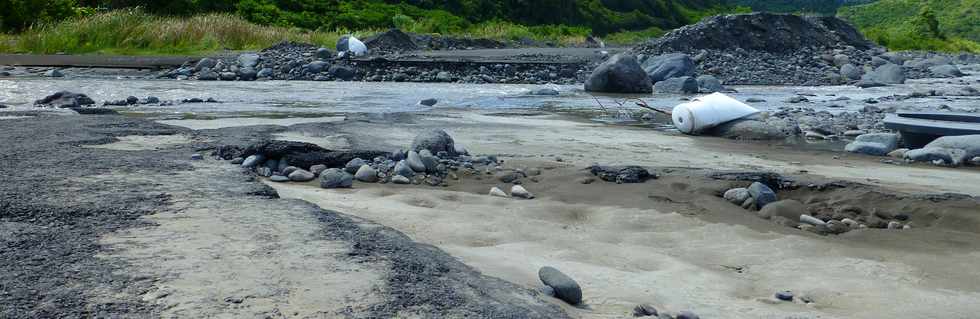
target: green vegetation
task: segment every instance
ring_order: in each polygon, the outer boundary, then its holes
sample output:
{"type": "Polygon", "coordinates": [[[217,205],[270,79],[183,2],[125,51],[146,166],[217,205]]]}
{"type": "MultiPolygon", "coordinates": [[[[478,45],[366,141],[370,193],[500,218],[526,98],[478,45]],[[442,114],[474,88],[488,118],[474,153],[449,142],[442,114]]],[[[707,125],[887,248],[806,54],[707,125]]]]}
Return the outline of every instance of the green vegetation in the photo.
{"type": "Polygon", "coordinates": [[[417,33],[488,38],[510,41],[527,39],[563,45],[583,43],[590,34],[608,37],[611,43],[625,44],[639,42],[661,35],[663,31],[697,21],[708,15],[744,10],[725,5],[725,0],[534,0],[171,0],[0,0],[0,33],[0,52],[159,54],[185,54],[227,49],[256,49],[281,40],[294,40],[329,45],[340,34],[359,29],[361,36],[393,27],[417,33]]]}
{"type": "Polygon", "coordinates": [[[787,0],[783,1],[761,0],[731,0],[736,5],[750,7],[753,11],[770,12],[799,13],[812,13],[828,15],[833,15],[842,4],[842,0],[787,0]]]}
{"type": "Polygon", "coordinates": [[[6,46],[0,45],[0,50],[8,52],[58,53],[165,54],[192,54],[226,49],[235,50],[250,50],[263,48],[282,40],[292,40],[327,45],[332,45],[341,34],[347,33],[344,29],[333,32],[306,31],[293,28],[258,26],[234,15],[217,13],[194,16],[186,18],[163,17],[146,14],[138,10],[118,10],[65,21],[58,23],[44,24],[30,28],[15,36],[8,36],[7,43],[11,42],[9,38],[15,38],[14,43],[6,46]]]}
{"type": "Polygon", "coordinates": [[[862,30],[869,39],[895,50],[928,50],[954,52],[964,51],[980,53],[980,0],[880,0],[873,3],[863,5],[842,7],[839,11],[839,16],[849,21],[862,30]]]}

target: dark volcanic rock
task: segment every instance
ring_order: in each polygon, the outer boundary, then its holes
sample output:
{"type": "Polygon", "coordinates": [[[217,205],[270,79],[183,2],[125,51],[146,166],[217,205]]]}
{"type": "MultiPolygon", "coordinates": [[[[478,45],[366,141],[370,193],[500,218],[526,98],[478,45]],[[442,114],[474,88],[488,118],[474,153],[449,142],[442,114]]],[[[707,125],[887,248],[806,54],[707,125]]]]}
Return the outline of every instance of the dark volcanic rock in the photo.
{"type": "Polygon", "coordinates": [[[656,175],[652,174],[644,168],[639,166],[629,166],[619,167],[594,165],[590,167],[590,172],[594,175],[607,182],[626,183],[642,183],[649,179],[656,179],[656,175]]]}
{"type": "Polygon", "coordinates": [[[546,285],[554,289],[555,295],[558,298],[570,304],[575,305],[582,303],[582,292],[581,288],[576,281],[553,267],[544,266],[539,271],[539,279],[546,285]]]}
{"type": "Polygon", "coordinates": [[[651,81],[655,83],[671,78],[686,76],[693,76],[695,73],[695,66],[694,62],[687,54],[679,53],[670,53],[662,55],[647,58],[642,63],[642,67],[649,76],[651,81]]]}
{"type": "Polygon", "coordinates": [[[380,156],[385,156],[388,152],[380,151],[367,151],[363,150],[345,151],[336,151],[325,149],[314,144],[301,142],[272,140],[258,143],[247,147],[243,150],[241,154],[232,154],[231,157],[246,157],[256,154],[261,154],[267,158],[276,158],[286,160],[290,165],[298,167],[309,167],[319,164],[323,164],[329,167],[342,167],[354,158],[374,158],[380,156]]]}
{"type": "Polygon", "coordinates": [[[617,54],[597,67],[585,83],[585,90],[593,92],[626,93],[652,93],[652,84],[650,79],[633,56],[626,54],[617,54]]]}
{"type": "Polygon", "coordinates": [[[42,99],[35,101],[35,105],[44,106],[50,106],[62,108],[78,107],[95,104],[95,101],[90,98],[85,94],[69,92],[70,91],[59,91],[42,99]]]}
{"type": "Polygon", "coordinates": [[[445,152],[452,156],[456,155],[455,143],[452,137],[443,130],[439,129],[424,132],[416,136],[411,146],[411,150],[416,151],[427,150],[433,154],[437,154],[440,152],[445,152]]]}

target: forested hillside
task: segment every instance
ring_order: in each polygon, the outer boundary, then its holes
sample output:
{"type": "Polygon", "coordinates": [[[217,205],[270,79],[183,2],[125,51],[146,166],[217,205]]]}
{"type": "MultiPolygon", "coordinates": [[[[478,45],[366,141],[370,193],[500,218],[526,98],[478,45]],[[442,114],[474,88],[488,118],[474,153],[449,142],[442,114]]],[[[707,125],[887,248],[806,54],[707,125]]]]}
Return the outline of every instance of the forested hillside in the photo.
{"type": "Polygon", "coordinates": [[[0,23],[7,32],[21,30],[35,23],[55,21],[100,10],[141,7],[150,13],[165,15],[186,15],[217,12],[233,13],[255,23],[317,30],[390,28],[396,15],[406,23],[429,24],[434,31],[457,32],[479,23],[497,21],[526,25],[562,25],[588,28],[599,35],[624,30],[639,30],[654,27],[665,29],[673,28],[690,23],[706,14],[724,11],[721,0],[502,0],[418,0],[398,1],[366,0],[0,0],[0,23]]]}
{"type": "Polygon", "coordinates": [[[844,4],[844,0],[787,0],[783,1],[763,0],[730,0],[735,4],[748,7],[754,11],[775,12],[782,12],[795,13],[799,12],[806,13],[834,14],[840,6],[844,4]]]}
{"type": "Polygon", "coordinates": [[[849,21],[859,28],[871,39],[879,43],[895,49],[914,49],[955,51],[960,50],[977,50],[980,46],[975,42],[980,41],[980,0],[881,0],[863,5],[842,7],[839,11],[839,16],[849,21]]]}

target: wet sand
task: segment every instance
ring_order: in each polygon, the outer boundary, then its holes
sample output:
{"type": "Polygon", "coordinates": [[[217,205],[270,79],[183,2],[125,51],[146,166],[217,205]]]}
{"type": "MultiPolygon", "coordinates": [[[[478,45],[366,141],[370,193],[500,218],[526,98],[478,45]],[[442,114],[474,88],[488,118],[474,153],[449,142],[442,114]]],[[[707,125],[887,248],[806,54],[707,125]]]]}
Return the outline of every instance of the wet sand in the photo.
{"type": "Polygon", "coordinates": [[[459,142],[476,154],[504,154],[505,167],[543,167],[540,183],[528,182],[524,185],[539,198],[532,200],[502,199],[485,195],[492,185],[504,186],[489,176],[464,177],[447,188],[356,183],[354,190],[322,190],[314,184],[272,184],[282,197],[301,199],[376,222],[403,231],[415,240],[437,246],[484,273],[531,288],[542,287],[535,272],[544,265],[557,267],[579,281],[584,289],[586,307],[564,307],[569,313],[582,318],[622,318],[638,303],[650,303],[670,313],[688,309],[708,318],[757,318],[818,317],[822,318],[967,317],[980,310],[980,272],[972,266],[980,261],[980,218],[972,214],[978,204],[974,199],[942,201],[899,199],[880,194],[964,193],[975,196],[980,192],[968,176],[980,176],[974,169],[951,169],[883,164],[876,158],[684,136],[638,128],[589,123],[554,115],[500,116],[471,113],[418,116],[409,125],[355,121],[338,126],[352,140],[385,141],[393,145],[408,145],[416,132],[433,127],[444,127],[459,142]],[[697,169],[634,185],[617,185],[599,181],[585,186],[575,181],[588,175],[581,169],[593,162],[605,164],[637,164],[673,171],[664,167],[777,171],[802,180],[844,180],[866,184],[824,194],[799,191],[783,193],[805,202],[887,208],[911,213],[920,227],[909,230],[860,230],[837,236],[821,236],[768,222],[717,197],[733,183],[709,180],[697,169]],[[772,294],[787,289],[814,302],[775,303],[772,294]]]}

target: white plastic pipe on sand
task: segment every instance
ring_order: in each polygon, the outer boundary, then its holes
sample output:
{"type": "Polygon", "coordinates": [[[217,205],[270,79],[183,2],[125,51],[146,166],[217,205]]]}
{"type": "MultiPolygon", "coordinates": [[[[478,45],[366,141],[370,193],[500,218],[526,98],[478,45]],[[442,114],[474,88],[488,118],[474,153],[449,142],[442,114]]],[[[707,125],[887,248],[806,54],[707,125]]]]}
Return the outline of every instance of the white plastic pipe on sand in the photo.
{"type": "Polygon", "coordinates": [[[672,117],[675,127],[682,132],[686,134],[697,134],[715,126],[734,120],[757,114],[759,110],[726,95],[721,93],[713,93],[676,106],[672,109],[672,117]]]}

